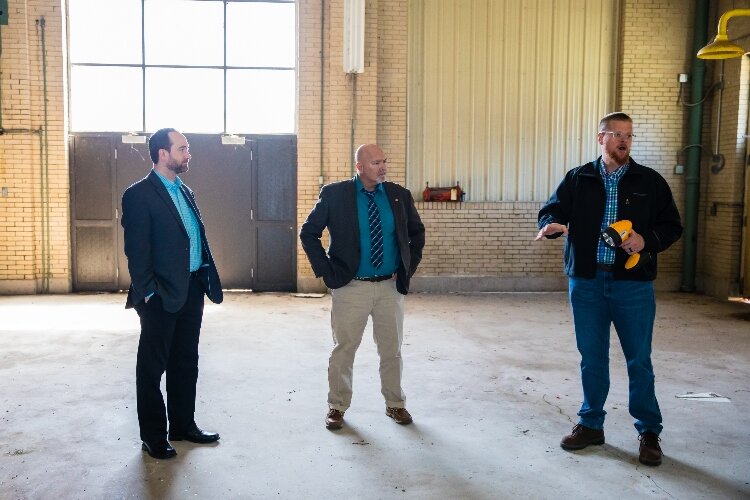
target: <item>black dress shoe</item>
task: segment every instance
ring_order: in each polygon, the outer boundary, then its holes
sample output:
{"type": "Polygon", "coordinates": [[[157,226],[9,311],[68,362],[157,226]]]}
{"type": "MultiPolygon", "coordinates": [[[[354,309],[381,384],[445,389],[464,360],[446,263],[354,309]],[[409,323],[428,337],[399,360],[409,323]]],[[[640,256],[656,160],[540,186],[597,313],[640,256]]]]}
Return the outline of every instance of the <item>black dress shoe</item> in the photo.
{"type": "Polygon", "coordinates": [[[176,451],[167,440],[163,440],[156,442],[149,442],[144,440],[142,443],[142,450],[147,452],[152,457],[156,459],[167,459],[175,457],[177,453],[176,451]]]}
{"type": "Polygon", "coordinates": [[[186,431],[179,431],[171,429],[169,431],[169,440],[179,441],[186,440],[194,443],[203,444],[211,443],[219,440],[220,438],[219,433],[206,432],[194,425],[193,428],[186,431]]]}

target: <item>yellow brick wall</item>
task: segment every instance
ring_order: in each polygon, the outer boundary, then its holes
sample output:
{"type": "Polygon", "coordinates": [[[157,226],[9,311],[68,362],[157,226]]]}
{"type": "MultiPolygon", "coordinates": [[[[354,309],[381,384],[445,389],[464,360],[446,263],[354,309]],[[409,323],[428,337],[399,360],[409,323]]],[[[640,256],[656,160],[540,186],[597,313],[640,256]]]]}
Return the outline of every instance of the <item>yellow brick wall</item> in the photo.
{"type": "MultiPolygon", "coordinates": [[[[298,225],[302,224],[317,199],[320,187],[319,176],[324,184],[352,177],[353,168],[353,150],[361,143],[378,142],[389,157],[389,178],[398,182],[405,178],[404,169],[406,121],[406,3],[402,1],[370,0],[366,1],[365,62],[364,72],[357,75],[346,75],[343,70],[343,0],[312,0],[298,3],[299,98],[298,145],[298,225]],[[323,149],[321,161],[321,95],[323,100],[323,149]],[[321,51],[321,18],[324,24],[324,38],[321,51]],[[322,71],[323,89],[321,93],[321,55],[323,59],[322,71]]],[[[322,282],[314,277],[302,248],[298,246],[298,287],[301,291],[322,289],[322,282]]]]}
{"type": "MultiPolygon", "coordinates": [[[[617,107],[631,115],[637,137],[633,144],[632,155],[634,159],[658,171],[670,184],[680,213],[684,215],[684,183],[683,176],[673,174],[678,152],[687,142],[688,109],[678,103],[679,90],[678,73],[689,73],[692,57],[691,53],[694,16],[694,2],[687,0],[628,0],[623,3],[621,23],[620,63],[618,68],[617,107]]],[[[682,270],[683,241],[680,240],[659,257],[659,281],[670,283],[666,288],[678,289],[682,270]]]]}
{"type": "Polygon", "coordinates": [[[3,48],[0,63],[2,98],[0,105],[4,134],[0,136],[0,188],[7,188],[7,195],[0,197],[0,293],[66,292],[70,290],[69,185],[65,120],[63,27],[60,1],[39,0],[23,2],[9,2],[9,25],[0,27],[3,48]],[[47,137],[39,132],[45,126],[42,33],[46,47],[47,137]],[[43,184],[47,185],[46,193],[41,192],[43,184]],[[49,146],[40,152],[40,144],[49,146]]]}

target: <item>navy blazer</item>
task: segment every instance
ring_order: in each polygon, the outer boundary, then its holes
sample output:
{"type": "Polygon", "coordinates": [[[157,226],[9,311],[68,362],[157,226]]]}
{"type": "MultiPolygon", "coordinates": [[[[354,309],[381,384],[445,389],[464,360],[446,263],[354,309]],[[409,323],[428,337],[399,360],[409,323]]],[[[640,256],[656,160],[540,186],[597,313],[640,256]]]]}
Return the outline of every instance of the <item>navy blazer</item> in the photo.
{"type": "MultiPolygon", "coordinates": [[[[300,229],[300,239],[316,277],[322,277],[326,285],[332,289],[340,288],[350,282],[358,270],[360,259],[360,234],[357,214],[356,193],[356,185],[354,178],[326,185],[321,189],[319,199],[300,229]],[[327,227],[330,235],[328,253],[324,249],[321,242],[323,230],[327,227]]],[[[397,288],[400,293],[406,295],[409,289],[410,279],[414,274],[421,259],[425,240],[425,230],[415,206],[411,192],[400,185],[390,182],[383,182],[384,188],[394,216],[397,241],[400,255],[400,261],[397,273],[397,288]]]]}
{"type": "MultiPolygon", "coordinates": [[[[190,240],[179,213],[166,188],[156,173],[152,171],[148,176],[127,188],[122,196],[122,216],[121,223],[124,230],[124,248],[127,258],[131,282],[125,308],[131,308],[154,291],[161,297],[164,309],[169,312],[178,312],[187,300],[190,275],[190,240]]],[[[200,230],[203,253],[203,265],[198,273],[198,278],[210,300],[215,303],[222,303],[223,295],[220,279],[206,238],[204,225],[192,191],[182,183],[182,191],[196,217],[200,230]]]]}

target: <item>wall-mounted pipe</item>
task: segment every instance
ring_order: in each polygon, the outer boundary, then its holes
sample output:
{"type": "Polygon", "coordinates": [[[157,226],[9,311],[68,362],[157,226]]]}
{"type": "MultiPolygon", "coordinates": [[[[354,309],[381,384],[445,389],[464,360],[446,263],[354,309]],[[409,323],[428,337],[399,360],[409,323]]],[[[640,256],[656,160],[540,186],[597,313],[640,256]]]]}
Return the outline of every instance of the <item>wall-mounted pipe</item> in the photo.
{"type": "Polygon", "coordinates": [[[2,117],[2,76],[3,76],[2,65],[3,58],[2,57],[2,30],[0,26],[0,135],[4,134],[3,130],[2,117]]]}
{"type": "Polygon", "coordinates": [[[352,92],[350,134],[350,159],[351,163],[350,174],[354,177],[355,171],[355,161],[354,156],[355,140],[357,121],[357,73],[354,72],[347,75],[351,77],[352,85],[352,92]]]}
{"type": "Polygon", "coordinates": [[[714,146],[714,153],[711,160],[711,173],[716,174],[722,170],[725,164],[724,156],[720,152],[721,126],[723,104],[724,78],[724,68],[725,60],[721,60],[720,66],[719,87],[719,96],[717,108],[716,131],[716,136],[714,146]]]}
{"type": "MultiPolygon", "coordinates": [[[[683,246],[683,262],[681,290],[687,292],[695,292],[695,277],[697,242],[697,226],[699,202],[700,172],[700,148],[689,148],[687,155],[685,174],[685,200],[683,246]]],[[[697,54],[700,49],[706,44],[707,34],[708,0],[696,0],[693,42],[693,54],[697,54]]],[[[691,73],[692,77],[691,95],[696,102],[702,99],[705,74],[705,61],[694,56],[691,73]]],[[[690,109],[689,126],[689,144],[701,144],[701,134],[703,115],[702,106],[695,106],[690,109]]]]}
{"type": "Polygon", "coordinates": [[[324,104],[325,89],[324,85],[325,67],[325,20],[326,0],[321,0],[320,25],[320,86],[320,123],[319,146],[319,187],[322,187],[324,180],[324,113],[325,109],[324,104]]]}
{"type": "Polygon", "coordinates": [[[47,64],[46,41],[46,19],[42,17],[36,21],[40,33],[43,89],[43,122],[41,142],[42,142],[43,158],[40,153],[41,180],[40,184],[42,212],[41,244],[42,248],[42,276],[41,293],[49,293],[49,289],[51,273],[50,208],[49,176],[48,111],[47,64]]]}

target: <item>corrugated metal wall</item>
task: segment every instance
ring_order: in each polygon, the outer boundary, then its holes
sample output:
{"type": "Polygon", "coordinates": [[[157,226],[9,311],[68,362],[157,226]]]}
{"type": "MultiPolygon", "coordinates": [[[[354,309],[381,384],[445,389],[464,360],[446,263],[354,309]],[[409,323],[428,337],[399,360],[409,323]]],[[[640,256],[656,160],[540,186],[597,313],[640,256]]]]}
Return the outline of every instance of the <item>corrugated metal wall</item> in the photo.
{"type": "Polygon", "coordinates": [[[468,201],[524,201],[545,200],[560,181],[565,171],[597,156],[596,131],[600,117],[613,110],[619,1],[615,0],[411,0],[409,6],[409,64],[407,185],[413,191],[421,191],[428,181],[432,187],[453,185],[458,180],[468,194],[468,201]]]}

